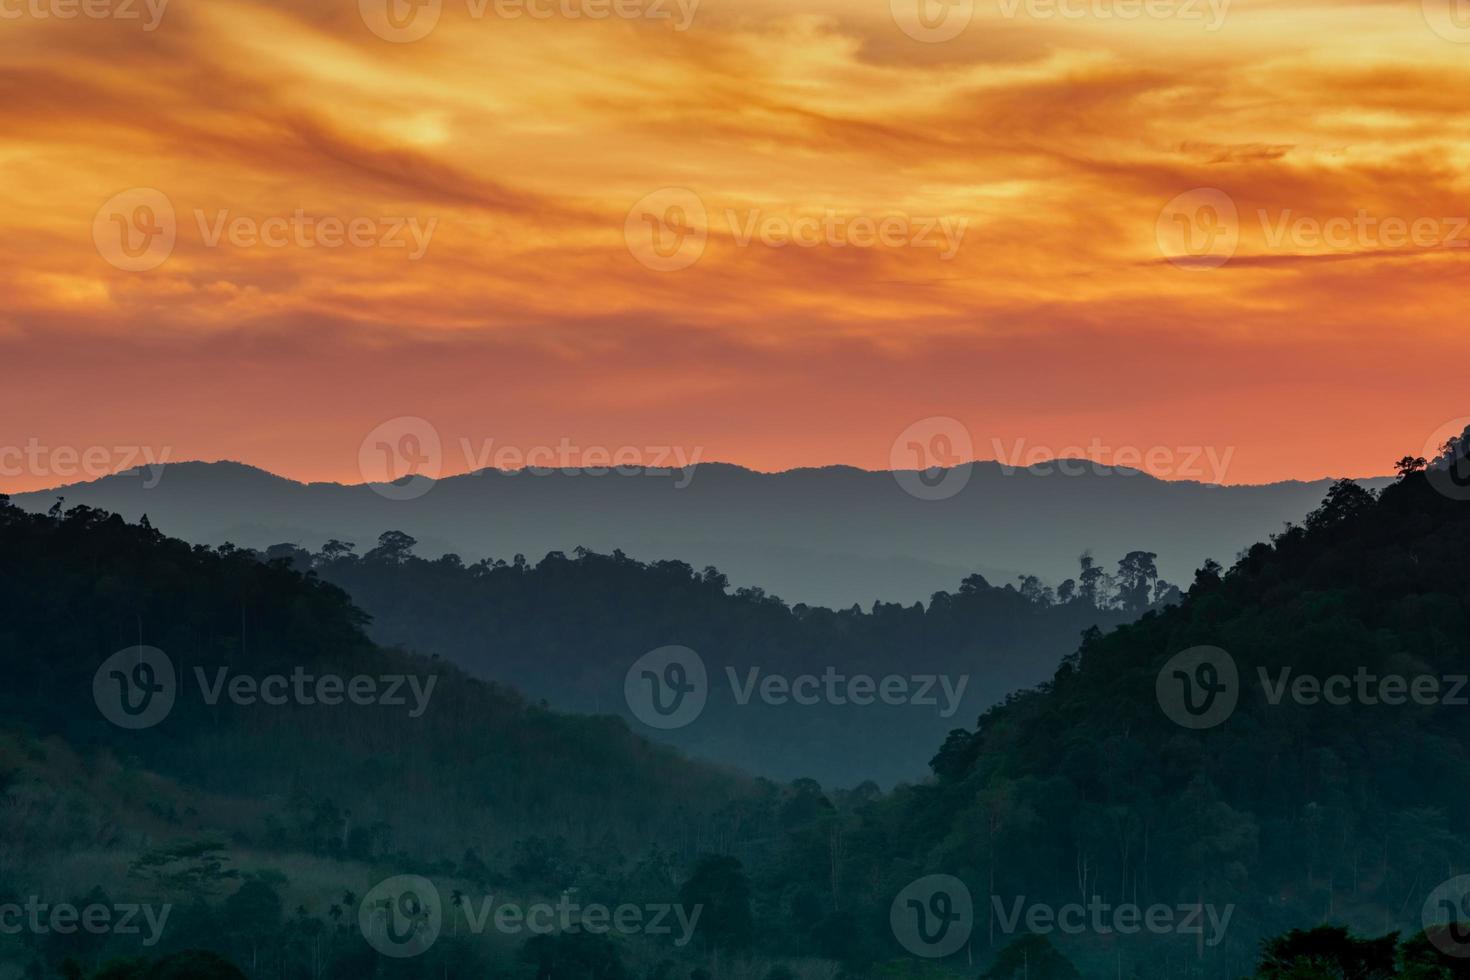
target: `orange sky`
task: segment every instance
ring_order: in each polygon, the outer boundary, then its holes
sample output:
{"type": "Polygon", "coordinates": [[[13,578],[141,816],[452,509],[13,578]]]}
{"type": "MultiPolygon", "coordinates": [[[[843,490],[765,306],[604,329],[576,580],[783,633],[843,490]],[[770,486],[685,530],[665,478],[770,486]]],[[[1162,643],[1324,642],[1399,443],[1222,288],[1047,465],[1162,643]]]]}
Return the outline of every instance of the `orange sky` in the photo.
{"type": "Polygon", "coordinates": [[[427,418],[444,441],[445,471],[465,470],[462,444],[672,447],[765,469],[838,462],[882,468],[905,428],[932,415],[959,420],[981,459],[1010,447],[1209,448],[1232,454],[1226,483],[1383,472],[1447,421],[1470,412],[1459,378],[1470,349],[1464,314],[1470,275],[1470,20],[1455,20],[1452,0],[1375,3],[1236,0],[689,0],[134,0],[0,0],[0,291],[0,489],[23,490],[69,481],[58,449],[141,447],[167,459],[238,458],[301,479],[357,480],[363,439],[395,416],[427,418]],[[7,469],[5,450],[29,446],[28,463],[7,469]]]}

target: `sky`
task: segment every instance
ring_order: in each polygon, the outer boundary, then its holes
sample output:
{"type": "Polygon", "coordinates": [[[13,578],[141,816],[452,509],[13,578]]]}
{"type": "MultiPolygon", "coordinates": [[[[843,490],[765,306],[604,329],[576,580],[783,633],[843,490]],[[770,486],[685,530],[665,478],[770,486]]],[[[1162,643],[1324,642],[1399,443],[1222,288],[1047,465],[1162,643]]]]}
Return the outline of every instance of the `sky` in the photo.
{"type": "Polygon", "coordinates": [[[0,377],[0,489],[20,491],[88,478],[137,458],[242,460],[300,480],[360,481],[429,445],[444,473],[554,453],[678,452],[765,469],[1075,455],[1139,464],[1163,477],[1241,483],[1383,473],[1470,411],[1458,380],[1470,346],[1464,311],[1470,250],[1470,13],[1459,0],[1378,3],[1236,0],[0,0],[0,377]]]}

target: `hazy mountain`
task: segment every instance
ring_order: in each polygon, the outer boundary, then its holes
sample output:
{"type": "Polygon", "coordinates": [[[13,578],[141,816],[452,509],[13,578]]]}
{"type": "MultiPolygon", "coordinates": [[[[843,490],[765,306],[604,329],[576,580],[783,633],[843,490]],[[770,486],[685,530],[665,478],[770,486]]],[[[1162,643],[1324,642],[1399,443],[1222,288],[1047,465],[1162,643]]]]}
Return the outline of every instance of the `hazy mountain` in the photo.
{"type": "Polygon", "coordinates": [[[196,542],[262,548],[287,540],[315,550],[330,538],[370,543],[385,529],[399,529],[419,539],[421,554],[457,553],[468,561],[523,553],[532,558],[581,546],[606,553],[619,549],[636,559],[678,558],[698,568],[715,564],[738,586],[758,586],[789,601],[843,607],[856,603],[924,600],[974,571],[1003,583],[1024,572],[1055,582],[1075,573],[1078,554],[1090,548],[1105,562],[1134,549],[1155,552],[1163,578],[1186,582],[1205,557],[1229,563],[1241,549],[1305,515],[1322,497],[1330,481],[1228,487],[1159,480],[1136,471],[1080,464],[1081,475],[1004,468],[998,463],[976,463],[964,489],[945,500],[923,500],[909,494],[892,473],[834,467],[765,474],[726,464],[703,464],[688,473],[595,476],[489,470],[443,479],[415,500],[387,499],[397,488],[296,482],[238,463],[183,463],[15,497],[21,508],[45,511],[63,494],[68,502],[107,509],[134,521],[146,513],[159,530],[196,542]]]}
{"type": "MultiPolygon", "coordinates": [[[[870,610],[790,607],[755,590],[731,591],[723,576],[671,560],[648,565],[620,555],[552,555],[535,564],[474,563],[414,557],[411,539],[391,531],[365,553],[312,554],[289,546],[270,549],[264,557],[285,559],[346,590],[373,619],[366,630],[376,642],[451,661],[478,676],[509,685],[560,710],[619,714],[640,734],[681,747],[696,756],[782,781],[810,776],[825,786],[856,786],[870,779],[884,786],[924,776],[935,748],[953,728],[971,724],[983,711],[1013,692],[1049,678],[1088,627],[1112,628],[1135,619],[1144,606],[1110,594],[1059,601],[1041,591],[993,586],[973,575],[923,604],[877,604],[870,610]],[[629,672],[646,654],[676,644],[708,674],[700,694],[708,702],[684,724],[662,727],[636,708],[627,688],[629,672]],[[907,695],[889,703],[862,703],[846,695],[861,678],[900,678],[907,695]],[[755,683],[802,684],[825,691],[830,671],[833,694],[805,704],[780,694],[768,699],[754,692],[755,683]]],[[[647,679],[635,676],[635,697],[647,693],[647,679]]]]}

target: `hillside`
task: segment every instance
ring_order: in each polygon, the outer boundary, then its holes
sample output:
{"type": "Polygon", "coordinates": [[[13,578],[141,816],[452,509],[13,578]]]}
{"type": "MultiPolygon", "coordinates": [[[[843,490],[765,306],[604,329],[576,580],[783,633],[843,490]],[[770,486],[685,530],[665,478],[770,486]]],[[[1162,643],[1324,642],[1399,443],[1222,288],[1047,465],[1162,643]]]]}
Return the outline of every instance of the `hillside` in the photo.
{"type": "Polygon", "coordinates": [[[671,794],[699,810],[718,805],[740,789],[737,781],[640,740],[616,719],[563,716],[532,706],[510,688],[469,678],[448,663],[375,647],[360,630],[365,618],[339,589],[238,553],[197,548],[97,511],[78,507],[59,519],[28,515],[12,507],[0,512],[0,652],[10,681],[0,695],[6,718],[41,735],[57,734],[76,746],[105,742],[201,789],[264,796],[300,793],[356,810],[358,822],[387,823],[405,849],[462,852],[466,835],[488,840],[549,829],[581,841],[615,837],[651,839],[670,811],[653,800],[671,794]],[[110,654],[139,644],[160,649],[171,659],[178,681],[178,697],[170,714],[153,728],[120,733],[100,715],[93,701],[94,673],[110,654]],[[223,670],[228,674],[399,677],[394,705],[345,703],[337,710],[308,710],[297,704],[241,706],[224,695],[206,703],[223,670]],[[481,814],[468,826],[440,813],[450,802],[481,814]],[[404,792],[381,795],[376,784],[390,771],[404,792]],[[609,786],[640,790],[611,799],[609,786]],[[311,752],[295,751],[294,741],[313,746],[311,752]],[[578,817],[596,808],[595,822],[578,817]]]}
{"type": "MultiPolygon", "coordinates": [[[[620,719],[564,716],[530,704],[508,687],[474,680],[446,662],[376,647],[361,631],[364,617],[337,588],[235,551],[192,546],[87,507],[52,516],[26,514],[0,498],[0,660],[8,681],[0,690],[0,810],[7,832],[0,872],[0,898],[50,892],[53,900],[101,892],[199,903],[226,896],[255,875],[324,918],[333,888],[361,893],[377,879],[410,871],[525,888],[555,888],[563,874],[583,877],[588,857],[621,875],[655,853],[682,865],[726,833],[720,811],[758,791],[750,780],[687,760],[632,734],[620,719]],[[544,850],[566,870],[550,877],[518,871],[527,848],[544,850]]],[[[63,952],[48,933],[29,954],[54,962],[63,952]]],[[[179,930],[173,942],[216,935],[197,924],[179,930]]],[[[284,963],[284,935],[271,936],[284,963]]],[[[83,951],[100,957],[105,943],[83,951]]]]}
{"type": "MultiPolygon", "coordinates": [[[[1448,498],[1414,471],[1378,495],[1343,481],[1304,522],[1249,550],[1229,571],[1207,564],[1182,599],[1110,632],[1092,631],[1047,684],[1013,696],[937,746],[930,780],[882,794],[871,786],[836,792],[802,779],[784,787],[718,772],[636,739],[620,719],[563,717],[439,662],[373,646],[362,633],[362,615],[338,588],[244,552],[193,547],[85,508],[52,518],[0,507],[1,645],[14,681],[2,695],[11,733],[0,744],[9,839],[0,893],[17,897],[62,881],[69,895],[175,896],[180,916],[154,955],[209,949],[260,975],[364,977],[386,968],[351,925],[350,906],[386,874],[429,874],[443,893],[685,900],[707,909],[694,944],[678,948],[624,936],[537,941],[458,932],[468,922],[458,909],[445,911],[450,936],[383,975],[406,978],[585,975],[604,980],[672,980],[680,976],[924,980],[1106,977],[1235,979],[1254,971],[1271,936],[1260,978],[1461,977],[1418,931],[1470,861],[1469,717],[1453,688],[1470,667],[1465,629],[1470,603],[1470,504],[1448,498]],[[441,686],[420,716],[385,704],[348,711],[206,703],[181,695],[159,724],[133,731],[101,720],[92,682],[103,659],[140,641],[168,650],[184,678],[197,666],[367,674],[434,672],[441,686]],[[1286,668],[1296,677],[1404,677],[1398,699],[1439,677],[1440,701],[1305,703],[1274,693],[1286,668]],[[1170,690],[1181,673],[1231,702],[1228,663],[1236,665],[1235,706],[1196,723],[1170,690]],[[1157,928],[1113,929],[1115,909],[1174,915],[1157,928]],[[940,932],[903,925],[908,910],[941,915],[940,932]],[[238,915],[257,898],[278,911],[242,928],[238,915]],[[1328,922],[1375,939],[1358,942],[1335,930],[1293,933],[1328,922]],[[1213,674],[1178,656],[1206,646],[1213,674]],[[1377,963],[1365,972],[1331,963],[1377,963]]],[[[0,944],[55,972],[70,948],[51,937],[0,944]]],[[[582,557],[581,575],[603,575],[612,559],[582,557]]],[[[138,685],[156,682],[126,659],[116,669],[138,685]]]]}
{"type": "Polygon", "coordinates": [[[1034,582],[1001,586],[974,575],[920,604],[877,603],[868,611],[789,606],[759,589],[731,589],[722,572],[669,561],[645,564],[621,554],[553,553],[536,563],[489,561],[466,565],[454,555],[432,560],[415,556],[413,538],[388,531],[361,555],[337,543],[315,554],[285,544],[266,551],[343,588],[373,617],[367,631],[381,643],[441,656],[481,678],[500,681],[563,710],[624,716],[634,730],[703,758],[783,781],[808,776],[827,786],[854,786],[870,780],[884,786],[925,776],[932,746],[1009,693],[1046,679],[1090,626],[1109,628],[1135,618],[1152,600],[1174,594],[1144,561],[1130,582],[1095,563],[1086,587],[1065,587],[1066,602],[1034,582]],[[625,692],[626,675],[640,657],[673,643],[697,653],[707,673],[708,700],[699,715],[676,729],[651,728],[632,710],[625,692]],[[810,704],[761,697],[751,686],[770,679],[825,678],[830,670],[837,695],[810,704]],[[898,704],[845,704],[848,678],[903,678],[914,698],[898,704]]]}
{"type": "MultiPolygon", "coordinates": [[[[1463,707],[1470,664],[1470,504],[1442,495],[1417,471],[1376,497],[1349,483],[1339,484],[1306,522],[1254,547],[1226,574],[1203,568],[1183,602],[1105,635],[1092,634],[1049,683],[985,714],[976,730],[953,734],[933,761],[938,785],[901,791],[859,823],[868,840],[896,842],[918,870],[955,875],[975,893],[976,931],[987,945],[1005,941],[1003,914],[1017,896],[1055,908],[1069,902],[1194,904],[1234,912],[1218,944],[1180,935],[1128,938],[1091,931],[1061,940],[1088,977],[1139,963],[1140,976],[1238,976],[1251,970],[1263,937],[1331,921],[1366,935],[1416,931],[1430,893],[1470,865],[1470,713],[1463,707]],[[1239,697],[1233,713],[1215,712],[1198,731],[1176,723],[1179,653],[1203,646],[1224,650],[1239,672],[1234,684],[1219,652],[1208,654],[1217,674],[1183,663],[1183,675],[1221,688],[1220,705],[1239,697]]],[[[1271,976],[1389,976],[1397,973],[1307,972],[1271,976]]]]}

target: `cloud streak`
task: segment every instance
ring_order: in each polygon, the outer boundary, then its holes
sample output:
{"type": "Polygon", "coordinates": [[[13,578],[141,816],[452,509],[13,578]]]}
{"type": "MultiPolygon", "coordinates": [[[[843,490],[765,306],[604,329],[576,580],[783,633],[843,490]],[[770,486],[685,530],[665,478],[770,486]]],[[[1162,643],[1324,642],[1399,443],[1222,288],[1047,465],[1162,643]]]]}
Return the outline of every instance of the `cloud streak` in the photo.
{"type": "Polygon", "coordinates": [[[974,413],[972,424],[1035,438],[1159,441],[1156,413],[1206,431],[1236,420],[1237,474],[1260,479],[1343,471],[1381,471],[1394,452],[1457,412],[1438,391],[1398,391],[1400,410],[1364,412],[1362,387],[1386,357],[1407,372],[1413,350],[1461,362],[1465,251],[1448,244],[1395,249],[1370,240],[1314,244],[1270,234],[1298,219],[1435,221],[1446,234],[1470,208],[1470,120],[1457,96],[1470,80],[1465,48],[1434,33],[1416,4],[1235,3],[1218,31],[1177,16],[1120,22],[1098,1],[1073,18],[979,3],[965,32],[941,45],[908,38],[881,4],[704,0],[687,32],[644,18],[475,18],[466,3],[447,2],[436,28],[416,43],[388,43],[366,27],[355,1],[172,0],[155,32],[122,21],[19,18],[0,31],[0,118],[7,234],[0,242],[0,343],[15,365],[0,396],[8,445],[38,429],[76,443],[101,423],[88,398],[99,389],[136,404],[122,416],[149,436],[315,478],[351,479],[354,434],[395,413],[426,415],[437,404],[471,428],[476,376],[497,378],[484,410],[548,441],[604,427],[646,432],[667,411],[712,455],[761,466],[844,461],[881,466],[888,436],[922,415],[974,413]],[[211,242],[203,229],[219,217],[258,228],[299,215],[313,222],[434,222],[423,257],[383,246],[211,242]],[[129,188],[154,188],[172,207],[176,238],[165,260],[144,272],[119,269],[96,234],[148,227],[153,211],[98,217],[103,204],[129,188]],[[302,403],[232,358],[265,364],[324,395],[309,400],[330,453],[298,448],[302,403]],[[1305,389],[1322,427],[1361,417],[1376,435],[1321,445],[1319,429],[1293,431],[1271,421],[1300,414],[1305,389]],[[1235,211],[1169,213],[1170,202],[1199,187],[1217,190],[1235,211]],[[97,368],[71,369],[84,350],[106,351],[118,377],[151,379],[125,392],[97,368]],[[926,222],[965,229],[954,252],[915,245],[926,222]],[[676,272],[650,268],[638,254],[690,247],[699,255],[676,272]],[[635,210],[670,187],[692,192],[696,210],[635,210]],[[178,411],[204,397],[218,402],[212,438],[178,411]],[[1123,383],[1154,389],[1145,409],[1112,404],[1123,383]],[[820,228],[809,242],[765,230],[820,228]],[[1319,352],[1350,337],[1353,355],[1319,352]],[[1191,369],[1187,349],[1214,363],[1191,369]]]}

